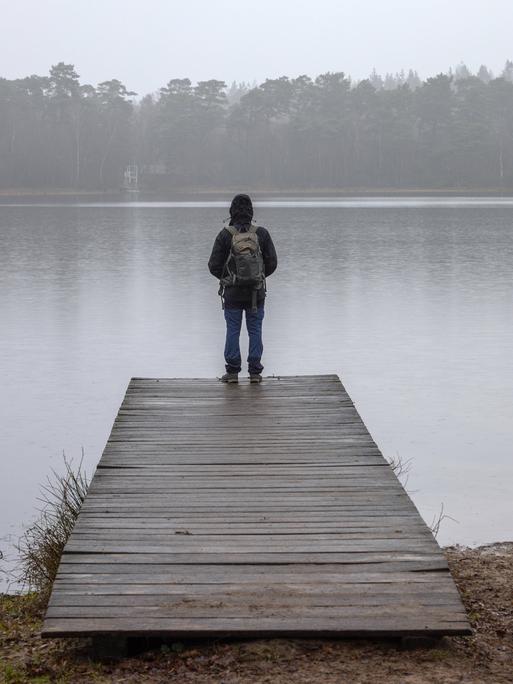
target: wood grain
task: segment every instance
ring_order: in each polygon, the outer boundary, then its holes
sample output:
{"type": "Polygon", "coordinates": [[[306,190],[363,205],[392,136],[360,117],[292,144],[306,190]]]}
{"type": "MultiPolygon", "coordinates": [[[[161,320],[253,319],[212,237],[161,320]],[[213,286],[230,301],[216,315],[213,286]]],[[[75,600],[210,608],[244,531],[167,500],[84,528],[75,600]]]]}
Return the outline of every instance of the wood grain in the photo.
{"type": "Polygon", "coordinates": [[[261,385],[221,385],[217,380],[132,378],[76,524],[62,558],[43,626],[44,637],[108,634],[134,635],[155,634],[182,637],[225,635],[343,635],[382,636],[468,634],[471,630],[442,552],[369,433],[337,375],[266,378],[261,385]]]}

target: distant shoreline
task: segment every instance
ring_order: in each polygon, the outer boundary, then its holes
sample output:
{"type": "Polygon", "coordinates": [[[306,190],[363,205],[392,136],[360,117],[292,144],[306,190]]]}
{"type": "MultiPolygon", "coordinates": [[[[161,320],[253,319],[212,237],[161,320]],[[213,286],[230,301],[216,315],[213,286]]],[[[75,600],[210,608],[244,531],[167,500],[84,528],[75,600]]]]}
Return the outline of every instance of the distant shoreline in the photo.
{"type": "Polygon", "coordinates": [[[357,188],[316,188],[310,189],[286,188],[280,189],[250,188],[189,188],[183,187],[170,189],[166,191],[142,190],[138,193],[129,193],[122,190],[75,190],[59,188],[32,189],[28,188],[18,188],[0,189],[0,198],[41,197],[129,197],[136,198],[141,196],[150,197],[161,200],[179,197],[222,196],[229,196],[245,190],[257,198],[264,196],[281,197],[285,196],[306,197],[416,197],[420,196],[429,197],[513,197],[513,188],[357,188]]]}

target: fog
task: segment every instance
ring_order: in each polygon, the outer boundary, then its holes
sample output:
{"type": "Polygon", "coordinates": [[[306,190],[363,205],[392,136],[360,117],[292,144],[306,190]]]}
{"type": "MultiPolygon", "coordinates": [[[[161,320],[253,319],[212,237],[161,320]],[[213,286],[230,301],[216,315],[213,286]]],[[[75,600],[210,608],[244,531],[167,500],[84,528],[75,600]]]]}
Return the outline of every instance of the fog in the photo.
{"type": "Polygon", "coordinates": [[[363,189],[371,191],[417,189],[457,192],[509,192],[513,182],[513,64],[510,60],[497,79],[482,65],[477,76],[461,65],[456,72],[421,80],[414,71],[384,78],[375,73],[367,80],[353,82],[340,71],[308,77],[268,79],[251,89],[244,83],[227,88],[225,81],[214,79],[193,84],[188,78],[172,79],[155,94],[134,103],[134,94],[117,78],[93,86],[81,82],[72,64],[53,65],[48,75],[0,81],[0,189],[116,191],[122,188],[172,194],[179,190],[225,190],[246,185],[254,191],[333,191],[363,189]]]}
{"type": "MultiPolygon", "coordinates": [[[[513,0],[315,0],[145,0],[3,0],[0,63],[0,592],[19,588],[20,569],[28,587],[46,591],[60,552],[54,533],[64,541],[70,529],[37,496],[68,464],[96,474],[65,552],[44,636],[94,630],[123,637],[157,624],[151,633],[175,635],[207,627],[210,614],[226,629],[329,633],[340,629],[338,614],[361,636],[366,615],[379,635],[427,634],[432,619],[438,634],[456,629],[463,615],[447,585],[446,563],[409,499],[442,544],[478,544],[513,539],[511,508],[513,400],[511,277],[513,269],[513,0]],[[238,383],[238,350],[230,348],[242,319],[217,295],[245,287],[236,303],[246,308],[251,383],[237,395],[213,379],[238,383]],[[333,606],[321,603],[333,588],[314,589],[318,572],[332,578],[341,571],[333,606]],[[254,212],[228,204],[235,193],[248,192],[254,199],[256,230],[249,227],[254,212]],[[334,383],[288,376],[339,375],[352,401],[334,383]],[[263,299],[252,324],[250,303],[265,287],[266,299],[262,340],[263,299]],[[239,237],[253,248],[233,259],[239,237]],[[270,269],[273,235],[280,267],[270,269]],[[171,385],[158,378],[196,378],[171,385]],[[209,599],[204,607],[187,586],[209,599]],[[285,586],[283,606],[275,588],[285,586]],[[157,379],[129,384],[131,377],[157,379]],[[394,602],[405,612],[402,626],[394,602]]],[[[40,630],[33,614],[27,629],[8,599],[3,652],[23,633],[3,672],[19,659],[27,673],[51,673],[30,629],[40,630]]],[[[480,655],[504,654],[487,636],[505,634],[505,614],[484,610],[502,630],[474,620],[488,640],[480,655]]],[[[61,647],[47,652],[73,665],[61,647]]],[[[462,586],[470,607],[481,603],[462,586]]]]}
{"type": "Polygon", "coordinates": [[[365,78],[375,66],[387,73],[416,68],[422,78],[464,61],[475,71],[483,61],[495,72],[511,57],[511,26],[513,6],[510,0],[434,0],[415,2],[408,0],[363,0],[359,2],[324,0],[309,2],[294,0],[261,0],[257,3],[239,0],[172,2],[165,0],[148,0],[144,2],[109,0],[102,2],[55,0],[21,0],[15,3],[2,2],[3,33],[0,48],[1,77],[15,78],[46,71],[50,65],[62,61],[75,64],[83,80],[94,84],[113,77],[120,79],[130,89],[142,94],[155,90],[171,78],[187,76],[194,81],[213,78],[251,82],[284,75],[313,74],[341,70],[357,79],[365,78]]]}

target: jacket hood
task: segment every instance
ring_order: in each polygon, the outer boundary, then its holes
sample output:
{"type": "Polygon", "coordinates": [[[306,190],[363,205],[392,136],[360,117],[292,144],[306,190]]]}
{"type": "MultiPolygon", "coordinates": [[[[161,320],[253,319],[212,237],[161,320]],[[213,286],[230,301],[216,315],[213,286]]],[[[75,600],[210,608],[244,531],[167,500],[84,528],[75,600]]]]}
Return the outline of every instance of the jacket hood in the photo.
{"type": "Polygon", "coordinates": [[[238,223],[243,224],[247,224],[251,223],[253,216],[253,207],[251,199],[247,194],[238,194],[232,200],[230,208],[230,225],[238,223]]]}

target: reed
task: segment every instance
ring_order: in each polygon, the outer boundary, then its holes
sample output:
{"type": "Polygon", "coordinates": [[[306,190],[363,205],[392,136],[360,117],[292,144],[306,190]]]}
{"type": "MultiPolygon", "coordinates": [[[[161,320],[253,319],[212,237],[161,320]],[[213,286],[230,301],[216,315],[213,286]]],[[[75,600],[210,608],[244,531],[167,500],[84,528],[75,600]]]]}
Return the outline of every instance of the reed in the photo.
{"type": "Polygon", "coordinates": [[[41,489],[39,516],[25,531],[18,543],[20,562],[18,579],[26,589],[37,592],[42,602],[46,603],[49,597],[52,585],[55,578],[63,550],[73,528],[88,489],[89,483],[83,467],[83,454],[76,468],[63,454],[64,466],[64,473],[58,473],[54,469],[41,489]]]}

